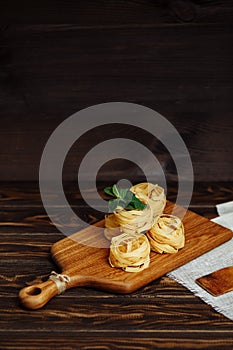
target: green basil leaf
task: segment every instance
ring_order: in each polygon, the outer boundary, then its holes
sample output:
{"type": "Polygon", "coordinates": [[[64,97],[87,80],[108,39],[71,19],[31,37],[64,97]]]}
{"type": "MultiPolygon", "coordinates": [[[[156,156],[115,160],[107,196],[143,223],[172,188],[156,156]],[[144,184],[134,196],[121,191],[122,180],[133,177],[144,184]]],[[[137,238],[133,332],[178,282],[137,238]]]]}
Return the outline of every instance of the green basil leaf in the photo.
{"type": "Polygon", "coordinates": [[[112,191],[113,193],[117,198],[120,197],[120,196],[117,186],[114,184],[112,188],[112,191]]]}
{"type": "Polygon", "coordinates": [[[109,213],[113,213],[117,206],[115,202],[115,200],[110,200],[108,204],[109,208],[109,213]]]}
{"type": "Polygon", "coordinates": [[[142,210],[146,208],[146,204],[142,203],[134,194],[134,193],[130,191],[130,189],[121,188],[117,188],[117,185],[113,185],[112,187],[106,187],[104,190],[105,193],[111,196],[116,197],[115,199],[109,201],[109,212],[114,212],[115,209],[119,206],[120,206],[128,210],[134,210],[134,209],[138,210],[142,210]]]}
{"type": "Polygon", "coordinates": [[[134,195],[133,192],[132,192],[129,190],[128,189],[125,195],[125,200],[131,200],[134,195]]]}
{"type": "Polygon", "coordinates": [[[126,206],[125,209],[130,210],[135,210],[135,207],[129,204],[129,205],[126,206]]]}
{"type": "Polygon", "coordinates": [[[122,206],[122,202],[121,200],[117,198],[118,199],[110,200],[109,203],[109,212],[112,212],[110,213],[114,212],[114,211],[118,206],[122,206]]]}
{"type": "Polygon", "coordinates": [[[142,210],[146,208],[146,204],[142,203],[136,196],[133,196],[133,197],[130,204],[134,206],[136,208],[134,209],[142,210]]]}
{"type": "Polygon", "coordinates": [[[112,191],[112,187],[106,187],[104,190],[105,193],[111,196],[114,196],[114,193],[112,191]]]}
{"type": "Polygon", "coordinates": [[[119,196],[121,199],[126,200],[127,200],[128,193],[130,192],[129,189],[118,188],[119,196]]]}

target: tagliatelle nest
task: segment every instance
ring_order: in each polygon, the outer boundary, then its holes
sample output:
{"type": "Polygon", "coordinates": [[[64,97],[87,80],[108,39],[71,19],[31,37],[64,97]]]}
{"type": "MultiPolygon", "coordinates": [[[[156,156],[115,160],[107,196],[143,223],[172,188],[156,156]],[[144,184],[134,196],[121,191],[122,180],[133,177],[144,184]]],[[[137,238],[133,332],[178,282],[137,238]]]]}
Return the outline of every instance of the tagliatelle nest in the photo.
{"type": "Polygon", "coordinates": [[[166,204],[166,197],[164,193],[164,189],[162,187],[148,183],[142,183],[131,187],[131,190],[135,195],[142,202],[148,206],[143,210],[126,210],[123,208],[119,207],[115,210],[113,214],[106,215],[105,220],[105,229],[104,233],[107,239],[110,239],[115,236],[122,232],[130,234],[133,233],[141,233],[146,231],[150,229],[154,224],[158,217],[163,211],[166,204]],[[119,227],[119,230],[116,228],[119,227]]]}
{"type": "Polygon", "coordinates": [[[130,234],[133,233],[139,233],[143,232],[147,230],[152,226],[154,222],[154,218],[153,209],[150,205],[147,197],[142,195],[140,199],[144,204],[147,204],[146,208],[142,210],[126,210],[122,208],[117,208],[114,213],[115,219],[118,224],[120,227],[120,231],[126,233],[130,234]]]}
{"type": "Polygon", "coordinates": [[[176,253],[179,249],[184,247],[185,240],[184,231],[184,227],[181,220],[177,216],[164,214],[160,215],[157,221],[153,226],[147,233],[147,236],[149,240],[150,244],[152,250],[159,253],[176,253]]]}
{"type": "Polygon", "coordinates": [[[135,234],[137,233],[131,234],[124,233],[113,238],[112,239],[110,249],[109,262],[112,267],[117,267],[122,269],[128,272],[137,272],[143,270],[149,266],[150,260],[150,246],[149,242],[147,238],[144,234],[135,234]]]}
{"type": "Polygon", "coordinates": [[[111,241],[112,238],[120,234],[121,234],[120,228],[118,223],[114,214],[110,214],[105,216],[105,225],[104,234],[107,239],[111,241]]]}
{"type": "Polygon", "coordinates": [[[129,189],[134,193],[136,197],[143,201],[146,195],[147,199],[147,203],[152,209],[154,217],[156,217],[162,214],[166,204],[166,197],[163,188],[156,184],[156,185],[149,183],[140,183],[130,188],[132,189],[129,189]]]}

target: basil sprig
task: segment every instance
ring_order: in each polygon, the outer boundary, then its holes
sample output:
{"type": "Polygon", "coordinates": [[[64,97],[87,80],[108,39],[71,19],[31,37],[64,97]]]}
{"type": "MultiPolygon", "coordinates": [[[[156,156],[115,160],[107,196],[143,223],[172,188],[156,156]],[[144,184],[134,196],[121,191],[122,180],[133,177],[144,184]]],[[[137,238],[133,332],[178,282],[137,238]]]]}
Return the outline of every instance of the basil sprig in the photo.
{"type": "Polygon", "coordinates": [[[105,193],[113,197],[115,197],[115,199],[109,200],[109,212],[114,212],[114,211],[118,206],[122,207],[127,210],[142,210],[146,208],[146,204],[142,203],[134,194],[134,193],[129,190],[131,189],[127,189],[119,188],[115,184],[111,187],[106,187],[104,190],[105,193]]]}

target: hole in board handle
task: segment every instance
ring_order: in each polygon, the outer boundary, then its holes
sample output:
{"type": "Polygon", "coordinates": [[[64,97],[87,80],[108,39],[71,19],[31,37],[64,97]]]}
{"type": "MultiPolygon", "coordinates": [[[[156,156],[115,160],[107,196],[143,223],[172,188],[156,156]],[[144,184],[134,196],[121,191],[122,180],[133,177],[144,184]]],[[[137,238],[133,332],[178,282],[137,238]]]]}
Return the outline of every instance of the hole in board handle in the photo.
{"type": "Polygon", "coordinates": [[[31,289],[27,291],[27,294],[32,296],[39,295],[41,292],[41,288],[37,287],[35,287],[31,288],[31,289]]]}

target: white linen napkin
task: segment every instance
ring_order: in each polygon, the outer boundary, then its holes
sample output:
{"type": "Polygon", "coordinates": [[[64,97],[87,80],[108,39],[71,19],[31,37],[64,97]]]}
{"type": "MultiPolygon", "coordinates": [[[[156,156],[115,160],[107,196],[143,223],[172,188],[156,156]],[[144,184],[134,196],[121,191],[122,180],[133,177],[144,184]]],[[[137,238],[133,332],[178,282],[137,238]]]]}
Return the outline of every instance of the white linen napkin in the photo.
{"type": "Polygon", "coordinates": [[[217,211],[219,215],[219,216],[213,219],[212,220],[212,221],[221,225],[232,230],[233,232],[233,201],[229,201],[231,202],[228,202],[216,205],[217,211]]]}
{"type": "MultiPolygon", "coordinates": [[[[233,291],[229,292],[217,297],[214,297],[198,285],[195,281],[198,278],[227,266],[233,266],[233,238],[231,240],[206,253],[199,257],[167,274],[167,275],[183,285],[204,301],[212,306],[214,309],[230,319],[233,320],[233,291]]],[[[223,203],[216,206],[218,211],[219,217],[212,219],[215,223],[233,230],[233,201],[231,202],[223,203]]]]}

